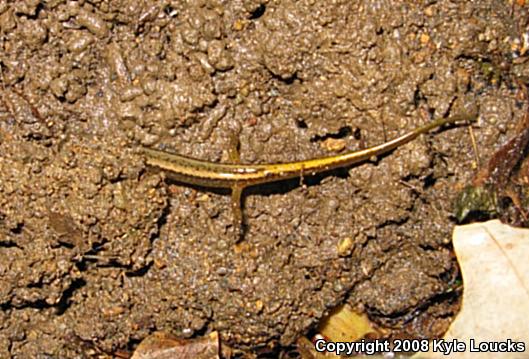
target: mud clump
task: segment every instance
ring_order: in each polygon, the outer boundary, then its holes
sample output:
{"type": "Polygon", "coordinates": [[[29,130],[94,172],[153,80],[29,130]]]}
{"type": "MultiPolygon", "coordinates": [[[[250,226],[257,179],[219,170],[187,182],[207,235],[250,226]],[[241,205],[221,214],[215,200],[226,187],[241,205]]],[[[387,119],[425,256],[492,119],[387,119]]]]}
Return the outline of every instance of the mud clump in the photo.
{"type": "Polygon", "coordinates": [[[334,307],[344,301],[367,312],[380,324],[402,328],[394,332],[424,337],[439,336],[457,308],[457,298],[447,296],[457,279],[458,268],[450,249],[452,200],[478,168],[467,129],[455,128],[415,140],[379,160],[306,180],[306,189],[295,181],[254,188],[245,199],[246,231],[244,241],[235,247],[232,242],[229,196],[164,181],[163,175],[148,171],[136,148],[151,146],[210,161],[226,162],[232,138],[239,138],[242,163],[289,162],[358,149],[381,143],[430,120],[452,114],[469,102],[481,108],[478,124],[474,130],[481,160],[485,161],[495,146],[513,135],[515,121],[523,115],[517,79],[529,76],[522,39],[528,9],[502,1],[416,3],[393,1],[374,7],[370,1],[143,1],[0,1],[0,309],[0,357],[49,355],[67,357],[130,350],[153,331],[167,331],[185,339],[215,330],[235,349],[290,346],[334,307]],[[328,145],[328,138],[341,140],[339,148],[328,145]]]}

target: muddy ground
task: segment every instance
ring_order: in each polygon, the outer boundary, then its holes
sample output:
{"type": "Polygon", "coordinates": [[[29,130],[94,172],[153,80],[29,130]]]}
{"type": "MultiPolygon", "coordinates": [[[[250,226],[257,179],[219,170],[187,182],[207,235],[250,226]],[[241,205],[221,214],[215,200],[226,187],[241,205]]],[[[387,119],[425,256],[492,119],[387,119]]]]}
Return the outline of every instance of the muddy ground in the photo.
{"type": "Polygon", "coordinates": [[[290,347],[335,305],[345,302],[369,314],[372,320],[398,336],[426,337],[441,336],[458,308],[458,269],[450,244],[453,199],[498,146],[509,138],[524,109],[520,93],[529,73],[526,60],[528,8],[524,1],[359,1],[269,0],[120,1],[0,0],[0,357],[69,357],[130,351],[152,331],[163,330],[188,338],[216,330],[231,347],[256,353],[290,347]],[[477,155],[467,126],[455,127],[424,136],[375,161],[306,180],[302,187],[297,180],[251,189],[245,199],[246,232],[240,245],[234,245],[230,200],[228,195],[165,181],[164,175],[147,169],[137,147],[150,146],[216,162],[229,162],[229,147],[237,137],[242,163],[271,163],[307,159],[378,144],[435,118],[453,115],[468,106],[479,108],[479,121],[473,126],[477,155]]]}

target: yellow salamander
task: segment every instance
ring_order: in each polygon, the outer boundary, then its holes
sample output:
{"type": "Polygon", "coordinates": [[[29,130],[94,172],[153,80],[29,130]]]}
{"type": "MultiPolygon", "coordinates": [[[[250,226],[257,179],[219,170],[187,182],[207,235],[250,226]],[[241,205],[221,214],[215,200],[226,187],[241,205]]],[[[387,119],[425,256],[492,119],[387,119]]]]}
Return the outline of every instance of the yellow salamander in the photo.
{"type": "Polygon", "coordinates": [[[208,187],[232,189],[232,204],[234,215],[234,222],[235,230],[239,230],[238,237],[242,235],[241,193],[244,188],[255,185],[278,181],[320,173],[341,167],[349,166],[389,152],[431,130],[446,124],[458,121],[472,121],[476,116],[469,114],[438,119],[415,129],[387,142],[365,149],[337,155],[294,162],[269,164],[228,164],[216,163],[187,157],[163,151],[142,147],[141,150],[145,156],[147,165],[166,171],[169,178],[185,184],[208,187]]]}

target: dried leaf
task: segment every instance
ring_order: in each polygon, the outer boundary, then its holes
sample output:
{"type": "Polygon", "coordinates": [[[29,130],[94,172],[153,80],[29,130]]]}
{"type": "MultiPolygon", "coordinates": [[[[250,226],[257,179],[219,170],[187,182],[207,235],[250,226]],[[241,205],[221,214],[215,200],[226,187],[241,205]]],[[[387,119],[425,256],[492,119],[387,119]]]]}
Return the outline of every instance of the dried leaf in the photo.
{"type": "Polygon", "coordinates": [[[332,311],[328,317],[323,320],[319,326],[318,331],[320,333],[325,337],[332,341],[350,342],[360,340],[368,334],[376,334],[376,331],[365,314],[360,315],[356,313],[347,305],[342,305],[332,311]]]}
{"type": "MultiPolygon", "coordinates": [[[[529,352],[529,279],[529,229],[518,229],[502,224],[497,220],[456,227],[453,242],[455,251],[461,267],[464,285],[462,309],[443,338],[446,342],[455,340],[466,343],[465,351],[450,354],[450,358],[529,358],[529,352]],[[472,338],[474,347],[483,342],[524,342],[526,349],[524,353],[470,352],[472,338]]],[[[421,353],[420,358],[434,358],[443,357],[442,352],[430,353],[426,356],[421,353]]]]}
{"type": "Polygon", "coordinates": [[[303,337],[298,338],[297,343],[296,341],[298,351],[301,359],[327,359],[331,357],[337,358],[337,356],[333,354],[327,353],[320,353],[316,351],[313,343],[306,337],[302,336],[303,337]]]}
{"type": "Polygon", "coordinates": [[[472,185],[466,188],[460,195],[456,202],[455,209],[455,215],[459,223],[468,219],[474,220],[499,217],[505,223],[509,223],[518,226],[529,226],[529,215],[525,209],[529,200],[527,188],[529,175],[529,158],[527,154],[529,143],[529,110],[517,125],[516,135],[498,149],[492,156],[486,165],[477,173],[472,185]]]}
{"type": "Polygon", "coordinates": [[[185,359],[189,358],[202,359],[219,359],[219,338],[217,332],[213,332],[204,337],[195,339],[180,339],[170,334],[162,332],[157,332],[144,339],[139,345],[135,351],[131,359],[185,359]]]}

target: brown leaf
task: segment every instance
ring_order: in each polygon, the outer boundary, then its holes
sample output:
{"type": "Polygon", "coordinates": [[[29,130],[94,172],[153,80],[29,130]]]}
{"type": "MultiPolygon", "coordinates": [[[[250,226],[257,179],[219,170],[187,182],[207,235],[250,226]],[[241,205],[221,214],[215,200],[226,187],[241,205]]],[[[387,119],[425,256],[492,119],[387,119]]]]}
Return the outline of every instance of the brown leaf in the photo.
{"type": "MultiPolygon", "coordinates": [[[[466,351],[450,354],[449,358],[529,358],[529,352],[518,353],[508,352],[504,353],[492,352],[470,352],[470,340],[474,340],[474,347],[483,342],[506,342],[510,340],[516,342],[525,342],[526,351],[529,343],[529,229],[518,229],[502,224],[497,220],[487,222],[455,227],[453,240],[454,248],[461,267],[464,285],[462,310],[451,325],[444,338],[445,341],[457,340],[466,343],[466,351]]],[[[438,353],[421,354],[420,358],[436,358],[444,356],[438,353]]]]}
{"type": "Polygon", "coordinates": [[[468,216],[477,215],[482,219],[484,214],[489,218],[499,217],[503,222],[525,227],[529,226],[529,215],[525,207],[528,200],[528,194],[527,187],[529,183],[529,158],[527,154],[529,143],[529,109],[517,125],[516,135],[498,149],[489,160],[486,166],[477,173],[473,181],[473,185],[466,188],[459,197],[456,206],[456,217],[460,223],[468,216]]]}
{"type": "Polygon", "coordinates": [[[347,305],[342,305],[333,310],[328,317],[322,320],[317,331],[330,340],[335,341],[356,341],[362,339],[368,334],[376,334],[376,331],[365,314],[359,314],[355,312],[347,305]]]}
{"type": "Polygon", "coordinates": [[[143,340],[136,349],[131,359],[185,359],[189,358],[200,359],[219,359],[219,337],[217,332],[213,332],[206,336],[194,339],[180,339],[170,334],[162,332],[156,332],[143,340]]]}

